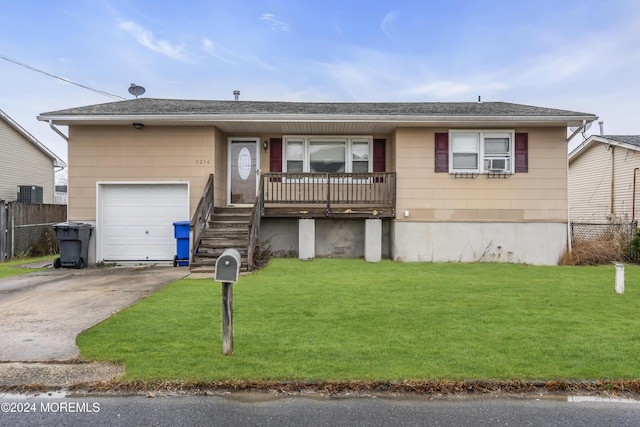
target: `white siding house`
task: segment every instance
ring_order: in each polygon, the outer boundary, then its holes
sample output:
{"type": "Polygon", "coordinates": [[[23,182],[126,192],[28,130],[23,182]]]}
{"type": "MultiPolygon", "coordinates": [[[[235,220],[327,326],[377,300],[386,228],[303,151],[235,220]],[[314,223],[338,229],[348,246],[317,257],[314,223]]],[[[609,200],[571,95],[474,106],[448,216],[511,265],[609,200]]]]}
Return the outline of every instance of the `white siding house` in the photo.
{"type": "Polygon", "coordinates": [[[611,222],[630,222],[637,219],[640,214],[639,182],[640,178],[640,135],[598,135],[591,136],[569,154],[569,190],[570,220],[576,222],[606,223],[611,222]]]}
{"type": "Polygon", "coordinates": [[[66,164],[4,112],[0,110],[0,160],[0,199],[8,202],[18,200],[18,188],[22,186],[38,187],[42,188],[42,202],[51,204],[55,202],[54,192],[55,171],[65,168],[66,164]]]}

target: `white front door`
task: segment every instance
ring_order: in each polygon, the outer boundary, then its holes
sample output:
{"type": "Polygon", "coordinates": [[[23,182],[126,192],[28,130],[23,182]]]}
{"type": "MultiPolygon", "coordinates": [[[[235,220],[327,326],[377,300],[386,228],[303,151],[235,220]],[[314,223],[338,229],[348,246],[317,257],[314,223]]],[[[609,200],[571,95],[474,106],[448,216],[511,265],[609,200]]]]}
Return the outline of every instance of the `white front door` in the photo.
{"type": "Polygon", "coordinates": [[[228,150],[229,154],[228,181],[228,204],[233,205],[242,205],[253,204],[255,200],[259,176],[259,138],[230,138],[228,150]]]}

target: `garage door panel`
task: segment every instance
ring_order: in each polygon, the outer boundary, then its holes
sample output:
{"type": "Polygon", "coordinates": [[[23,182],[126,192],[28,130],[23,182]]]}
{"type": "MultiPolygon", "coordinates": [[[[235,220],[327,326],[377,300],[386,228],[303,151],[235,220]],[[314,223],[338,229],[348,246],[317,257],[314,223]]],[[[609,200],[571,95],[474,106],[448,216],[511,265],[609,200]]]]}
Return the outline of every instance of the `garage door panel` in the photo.
{"type": "Polygon", "coordinates": [[[184,184],[105,184],[101,191],[103,220],[101,220],[103,257],[104,261],[169,261],[173,259],[176,249],[173,226],[173,222],[187,220],[189,215],[188,202],[188,186],[184,184]]]}

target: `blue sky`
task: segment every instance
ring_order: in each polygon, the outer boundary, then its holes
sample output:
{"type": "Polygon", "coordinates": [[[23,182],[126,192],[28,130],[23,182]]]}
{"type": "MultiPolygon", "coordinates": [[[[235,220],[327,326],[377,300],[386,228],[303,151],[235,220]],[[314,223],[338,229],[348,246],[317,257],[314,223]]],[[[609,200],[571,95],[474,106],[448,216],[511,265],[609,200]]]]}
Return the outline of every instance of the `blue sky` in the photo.
{"type": "MultiPolygon", "coordinates": [[[[605,134],[640,134],[639,110],[640,94],[640,2],[636,0],[487,0],[304,1],[296,0],[173,1],[109,0],[3,0],[0,22],[0,55],[62,78],[128,99],[131,82],[146,87],[145,98],[233,99],[233,90],[240,89],[242,100],[323,101],[475,101],[479,95],[486,101],[503,101],[593,113],[604,121],[605,134]]],[[[0,108],[66,161],[66,143],[35,116],[43,112],[117,100],[22,67],[0,58],[0,108]]],[[[588,133],[598,133],[597,124],[588,133]]]]}

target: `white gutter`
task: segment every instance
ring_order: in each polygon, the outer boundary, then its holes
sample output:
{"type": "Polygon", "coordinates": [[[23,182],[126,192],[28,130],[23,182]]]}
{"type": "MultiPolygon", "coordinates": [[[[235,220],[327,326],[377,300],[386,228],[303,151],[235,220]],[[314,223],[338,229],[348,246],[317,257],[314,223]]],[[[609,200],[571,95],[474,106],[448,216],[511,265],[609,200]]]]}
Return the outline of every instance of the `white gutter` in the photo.
{"type": "Polygon", "coordinates": [[[585,129],[586,125],[591,123],[596,120],[598,120],[596,116],[594,120],[589,120],[583,119],[582,121],[582,125],[581,125],[568,137],[567,142],[568,142],[579,133],[582,133],[585,129]]]}
{"type": "Polygon", "coordinates": [[[51,128],[53,130],[59,135],[67,142],[68,142],[68,136],[67,136],[61,131],[57,128],[55,126],[53,122],[53,120],[49,120],[49,125],[51,128]]]}
{"type": "Polygon", "coordinates": [[[63,124],[87,122],[96,122],[107,123],[112,122],[123,123],[137,121],[144,122],[175,121],[186,122],[190,121],[199,122],[205,121],[272,122],[414,122],[421,123],[454,122],[498,122],[502,121],[509,122],[518,121],[534,123],[539,122],[554,122],[558,123],[577,122],[583,124],[597,120],[597,116],[588,117],[582,116],[468,116],[450,115],[446,116],[434,115],[425,116],[407,115],[329,115],[307,114],[172,114],[168,115],[158,114],[128,114],[124,115],[39,115],[38,120],[63,124]]]}

